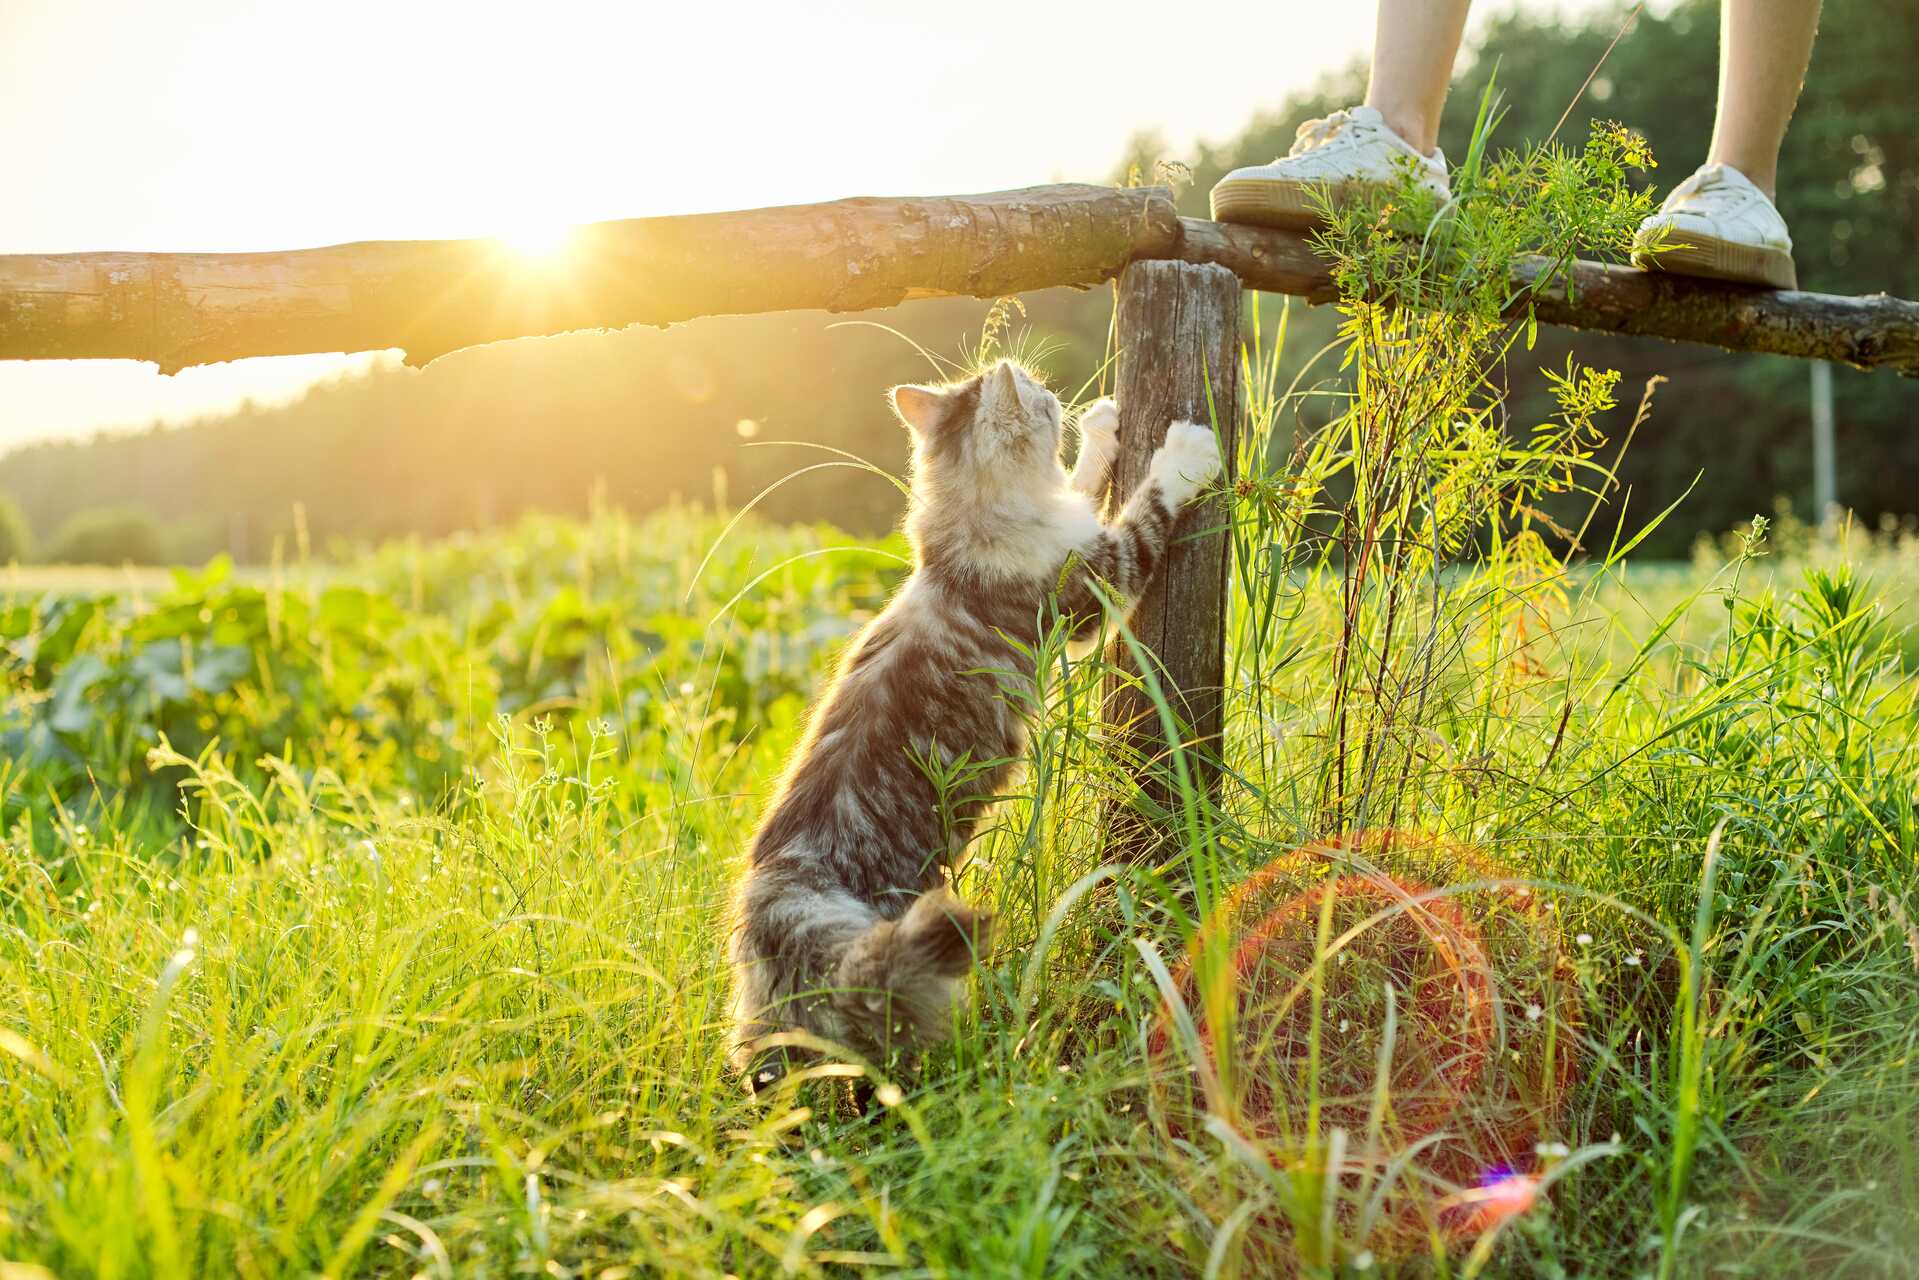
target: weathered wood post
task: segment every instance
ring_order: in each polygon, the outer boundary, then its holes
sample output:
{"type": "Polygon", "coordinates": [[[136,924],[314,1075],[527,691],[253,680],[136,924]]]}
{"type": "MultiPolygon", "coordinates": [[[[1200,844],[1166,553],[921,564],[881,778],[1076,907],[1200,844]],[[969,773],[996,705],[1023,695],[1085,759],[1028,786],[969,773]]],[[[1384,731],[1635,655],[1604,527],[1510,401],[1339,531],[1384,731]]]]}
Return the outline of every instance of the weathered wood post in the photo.
{"type": "MultiPolygon", "coordinates": [[[[1185,419],[1217,428],[1231,481],[1238,419],[1240,282],[1233,272],[1218,265],[1145,260],[1130,264],[1120,277],[1117,310],[1119,449],[1108,498],[1115,505],[1140,482],[1171,421],[1185,419]]],[[[1218,495],[1188,507],[1178,523],[1166,562],[1132,614],[1131,630],[1153,657],[1161,686],[1181,725],[1181,745],[1195,781],[1209,788],[1215,784],[1223,719],[1224,648],[1230,547],[1228,502],[1218,495]]],[[[1113,674],[1107,680],[1105,715],[1108,725],[1151,765],[1140,781],[1148,799],[1177,816],[1179,809],[1162,721],[1149,695],[1123,674],[1113,674]]],[[[1135,858],[1152,857],[1163,842],[1149,824],[1120,821],[1112,835],[1120,851],[1135,858]]],[[[1120,643],[1113,654],[1118,666],[1131,670],[1129,651],[1120,643]]]]}

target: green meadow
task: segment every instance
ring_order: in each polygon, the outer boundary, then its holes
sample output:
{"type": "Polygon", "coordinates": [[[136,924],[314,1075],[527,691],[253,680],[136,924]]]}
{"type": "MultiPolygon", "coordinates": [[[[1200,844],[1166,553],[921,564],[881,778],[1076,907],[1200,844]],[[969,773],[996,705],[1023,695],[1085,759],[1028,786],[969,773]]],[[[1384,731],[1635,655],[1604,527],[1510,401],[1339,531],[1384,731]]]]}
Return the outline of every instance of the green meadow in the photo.
{"type": "MultiPolygon", "coordinates": [[[[1102,804],[1126,794],[1086,702],[1064,688],[1042,709],[1030,787],[1008,800],[961,882],[1003,925],[954,1042],[882,1089],[876,1115],[855,1114],[826,1079],[756,1102],[721,1070],[723,898],[764,792],[837,645],[900,576],[899,565],[824,528],[738,527],[686,594],[721,522],[678,511],[647,520],[533,521],[480,539],[390,547],[308,584],[193,574],[136,594],[16,593],[5,616],[11,645],[0,1245],[17,1275],[390,1274],[806,1274],[864,1268],[939,1274],[1179,1274],[1233,1266],[1245,1204],[1291,1204],[1275,1173],[1168,1116],[1146,1045],[1163,1005],[1150,957],[1177,958],[1149,871],[1100,880],[1102,804]]],[[[1579,1066],[1550,1140],[1591,1156],[1499,1235],[1490,1274],[1640,1274],[1669,1251],[1663,1214],[1681,1160],[1680,1273],[1904,1275],[1919,1246],[1919,930],[1914,930],[1913,682],[1878,601],[1919,583],[1919,550],[1883,542],[1792,559],[1620,571],[1589,582],[1500,716],[1445,732],[1443,803],[1406,819],[1490,849],[1510,873],[1553,885],[1585,1015],[1570,1029],[1579,1066]],[[1705,976],[1681,1017],[1678,965],[1705,976]],[[1564,713],[1563,745],[1542,773],[1541,754],[1564,713]]],[[[1314,640],[1334,602],[1308,591],[1287,630],[1298,656],[1260,669],[1272,731],[1235,714],[1236,761],[1213,838],[1222,875],[1240,875],[1315,834],[1296,785],[1326,673],[1314,640]]],[[[1471,1250],[1444,1244],[1374,1265],[1456,1274],[1471,1250]]]]}
{"type": "MultiPolygon", "coordinates": [[[[1523,301],[1502,296],[1512,253],[1618,248],[1645,209],[1621,184],[1631,140],[1604,135],[1581,151],[1466,157],[1451,214],[1399,204],[1341,215],[1325,238],[1348,292],[1335,344],[1280,379],[1284,313],[1249,313],[1236,445],[1224,738],[1144,759],[1100,718],[1100,684],[1129,644],[1076,661],[1043,637],[1027,767],[957,879],[1000,923],[948,1043],[919,1058],[871,1062],[832,1050],[756,1098],[723,1068],[725,899],[765,796],[837,651],[906,574],[905,544],[679,506],[637,519],[612,510],[313,561],[296,542],[244,571],[220,561],[166,575],[40,570],[0,582],[6,697],[0,765],[0,1277],[903,1275],[1911,1276],[1919,1250],[1919,756],[1911,627],[1919,545],[1895,532],[1759,521],[1703,545],[1690,565],[1639,562],[1638,540],[1686,510],[1643,511],[1612,478],[1617,455],[1659,407],[1599,369],[1567,365],[1549,421],[1509,421],[1496,374],[1531,342],[1523,301]],[[1126,857],[1116,831],[1157,830],[1150,857],[1126,857]]],[[[1152,668],[1136,678],[1179,730],[1152,668]]]]}

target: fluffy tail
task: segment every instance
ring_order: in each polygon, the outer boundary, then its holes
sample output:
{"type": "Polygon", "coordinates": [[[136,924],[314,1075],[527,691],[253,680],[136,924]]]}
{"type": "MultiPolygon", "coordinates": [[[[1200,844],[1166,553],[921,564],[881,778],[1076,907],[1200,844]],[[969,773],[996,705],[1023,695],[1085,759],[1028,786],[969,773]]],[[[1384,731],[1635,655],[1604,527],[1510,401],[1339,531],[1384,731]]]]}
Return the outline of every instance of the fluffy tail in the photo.
{"type": "Polygon", "coordinates": [[[896,1045],[926,1045],[944,1038],[950,1024],[952,1007],[960,995],[960,983],[990,940],[992,916],[967,904],[946,887],[922,893],[900,919],[881,922],[854,937],[834,968],[832,1001],[848,1039],[880,1051],[896,1045]]]}

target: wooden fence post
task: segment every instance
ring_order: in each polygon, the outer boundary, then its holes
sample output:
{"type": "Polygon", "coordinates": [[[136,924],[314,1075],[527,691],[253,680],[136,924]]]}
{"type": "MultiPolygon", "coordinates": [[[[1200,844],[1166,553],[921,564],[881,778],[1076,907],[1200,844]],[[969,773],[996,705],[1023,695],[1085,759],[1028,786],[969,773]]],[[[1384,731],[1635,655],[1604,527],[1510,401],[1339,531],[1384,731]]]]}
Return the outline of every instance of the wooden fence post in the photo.
{"type": "MultiPolygon", "coordinates": [[[[1120,277],[1117,310],[1119,450],[1108,500],[1115,506],[1140,482],[1171,421],[1185,419],[1216,427],[1231,480],[1238,422],[1240,281],[1232,271],[1213,264],[1144,260],[1130,264],[1120,277]]],[[[1130,629],[1156,662],[1163,691],[1182,724],[1188,763],[1203,786],[1214,786],[1222,725],[1225,624],[1230,552],[1229,503],[1216,497],[1194,504],[1181,517],[1166,561],[1133,612],[1130,629]]],[[[1104,712],[1109,727],[1147,760],[1166,764],[1169,745],[1152,699],[1123,675],[1108,676],[1104,712]]],[[[1134,858],[1152,858],[1162,841],[1148,825],[1121,820],[1112,832],[1118,850],[1134,858]]],[[[1140,781],[1148,800],[1178,813],[1170,768],[1150,768],[1140,781]]],[[[1123,669],[1132,666],[1123,643],[1112,656],[1123,669]]]]}

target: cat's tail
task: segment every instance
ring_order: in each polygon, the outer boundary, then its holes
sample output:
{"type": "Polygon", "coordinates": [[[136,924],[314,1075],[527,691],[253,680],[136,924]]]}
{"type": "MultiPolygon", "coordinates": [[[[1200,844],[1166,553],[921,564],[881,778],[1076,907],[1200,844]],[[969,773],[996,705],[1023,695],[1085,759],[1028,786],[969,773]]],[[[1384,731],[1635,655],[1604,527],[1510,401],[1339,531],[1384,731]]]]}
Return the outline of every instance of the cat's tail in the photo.
{"type": "Polygon", "coordinates": [[[989,943],[993,921],[990,913],[970,905],[944,886],[921,894],[899,919],[878,922],[852,939],[834,968],[832,1002],[853,1038],[878,1051],[897,1045],[927,1045],[945,1038],[962,981],[989,943]]]}

